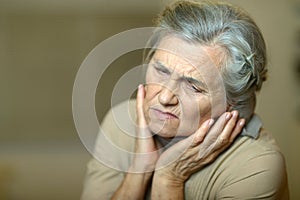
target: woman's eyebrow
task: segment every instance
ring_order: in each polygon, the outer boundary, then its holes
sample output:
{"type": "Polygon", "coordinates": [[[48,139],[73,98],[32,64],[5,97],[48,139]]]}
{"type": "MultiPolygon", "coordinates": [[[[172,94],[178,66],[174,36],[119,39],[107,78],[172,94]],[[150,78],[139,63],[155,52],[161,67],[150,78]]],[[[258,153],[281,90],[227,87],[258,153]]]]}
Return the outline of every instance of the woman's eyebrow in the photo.
{"type": "Polygon", "coordinates": [[[155,64],[161,69],[164,71],[169,72],[170,72],[169,68],[159,61],[155,59],[154,60],[155,64]]]}
{"type": "MultiPolygon", "coordinates": [[[[207,85],[203,82],[193,77],[187,76],[183,76],[180,78],[188,82],[196,85],[202,88],[207,89],[207,85]]],[[[169,72],[170,74],[170,72],[169,68],[162,63],[158,60],[154,59],[154,63],[161,69],[164,71],[169,72]]]]}
{"type": "Polygon", "coordinates": [[[188,82],[198,86],[202,88],[207,89],[207,85],[203,82],[199,80],[192,77],[184,76],[182,76],[182,79],[186,80],[188,82]]]}

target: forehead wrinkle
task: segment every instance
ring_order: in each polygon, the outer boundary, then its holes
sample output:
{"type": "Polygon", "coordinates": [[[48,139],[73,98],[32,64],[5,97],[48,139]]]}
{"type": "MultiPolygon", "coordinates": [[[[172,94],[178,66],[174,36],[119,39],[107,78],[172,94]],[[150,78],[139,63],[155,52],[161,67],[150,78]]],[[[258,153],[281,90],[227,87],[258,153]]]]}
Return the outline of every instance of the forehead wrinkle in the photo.
{"type": "Polygon", "coordinates": [[[196,80],[200,82],[202,82],[201,80],[202,78],[201,73],[197,67],[196,67],[191,64],[185,64],[187,65],[182,65],[178,68],[176,68],[175,72],[181,76],[181,77],[186,78],[191,78],[196,80]]]}
{"type": "Polygon", "coordinates": [[[196,66],[194,66],[188,61],[184,58],[174,54],[173,52],[168,52],[164,50],[158,50],[156,55],[153,56],[153,60],[158,64],[168,69],[170,72],[174,73],[179,76],[184,77],[188,77],[196,79],[201,80],[201,74],[199,70],[196,66]]]}
{"type": "Polygon", "coordinates": [[[175,66],[172,67],[172,73],[174,73],[178,76],[182,78],[191,78],[196,80],[201,81],[201,74],[198,69],[190,64],[186,64],[176,63],[175,66]]]}

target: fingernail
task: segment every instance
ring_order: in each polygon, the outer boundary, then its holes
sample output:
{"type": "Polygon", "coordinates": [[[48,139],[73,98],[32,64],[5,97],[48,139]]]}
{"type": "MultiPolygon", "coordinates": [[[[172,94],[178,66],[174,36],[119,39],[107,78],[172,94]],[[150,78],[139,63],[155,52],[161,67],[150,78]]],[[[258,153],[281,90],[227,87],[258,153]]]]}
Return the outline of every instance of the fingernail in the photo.
{"type": "Polygon", "coordinates": [[[238,116],[238,111],[234,110],[236,111],[233,111],[233,116],[234,118],[238,116]]]}
{"type": "Polygon", "coordinates": [[[231,113],[226,113],[225,118],[227,120],[229,120],[231,117],[231,113]]]}
{"type": "Polygon", "coordinates": [[[214,122],[213,118],[212,120],[211,118],[208,123],[208,126],[212,126],[212,125],[214,122]]]}
{"type": "Polygon", "coordinates": [[[138,88],[141,89],[142,88],[142,84],[139,84],[138,88]]]}
{"type": "Polygon", "coordinates": [[[240,126],[244,126],[245,122],[245,119],[242,119],[239,124],[240,126]]]}

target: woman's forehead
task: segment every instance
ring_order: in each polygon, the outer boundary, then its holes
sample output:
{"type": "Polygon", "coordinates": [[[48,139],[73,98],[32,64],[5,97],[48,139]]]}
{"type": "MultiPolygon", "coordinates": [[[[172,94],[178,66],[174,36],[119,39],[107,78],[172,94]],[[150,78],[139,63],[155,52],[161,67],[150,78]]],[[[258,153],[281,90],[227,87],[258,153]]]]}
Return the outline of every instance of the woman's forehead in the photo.
{"type": "Polygon", "coordinates": [[[184,66],[185,70],[189,71],[193,71],[197,69],[202,71],[205,70],[211,70],[212,66],[219,69],[221,65],[226,58],[226,54],[223,48],[222,48],[217,45],[205,45],[190,43],[182,39],[175,36],[167,36],[160,42],[155,52],[154,57],[162,62],[166,64],[170,67],[184,66]]]}
{"type": "Polygon", "coordinates": [[[169,52],[162,50],[157,50],[154,55],[151,61],[151,63],[152,63],[161,68],[167,69],[170,72],[178,74],[187,76],[188,75],[192,77],[198,77],[200,74],[200,72],[196,66],[195,66],[185,59],[178,55],[173,54],[169,52]]]}

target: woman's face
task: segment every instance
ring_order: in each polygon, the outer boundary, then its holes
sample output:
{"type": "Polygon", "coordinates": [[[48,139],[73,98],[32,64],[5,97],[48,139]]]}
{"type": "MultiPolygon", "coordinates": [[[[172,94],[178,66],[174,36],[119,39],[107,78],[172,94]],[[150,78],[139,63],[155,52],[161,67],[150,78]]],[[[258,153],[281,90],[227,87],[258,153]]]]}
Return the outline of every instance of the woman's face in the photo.
{"type": "Polygon", "coordinates": [[[188,43],[185,41],[174,36],[170,36],[163,39],[150,61],[146,76],[146,92],[144,104],[144,112],[151,131],[163,137],[170,138],[177,136],[187,136],[193,134],[205,120],[216,117],[225,112],[226,106],[225,95],[223,83],[219,73],[219,66],[224,57],[224,53],[220,47],[216,47],[202,46],[188,43]]]}

